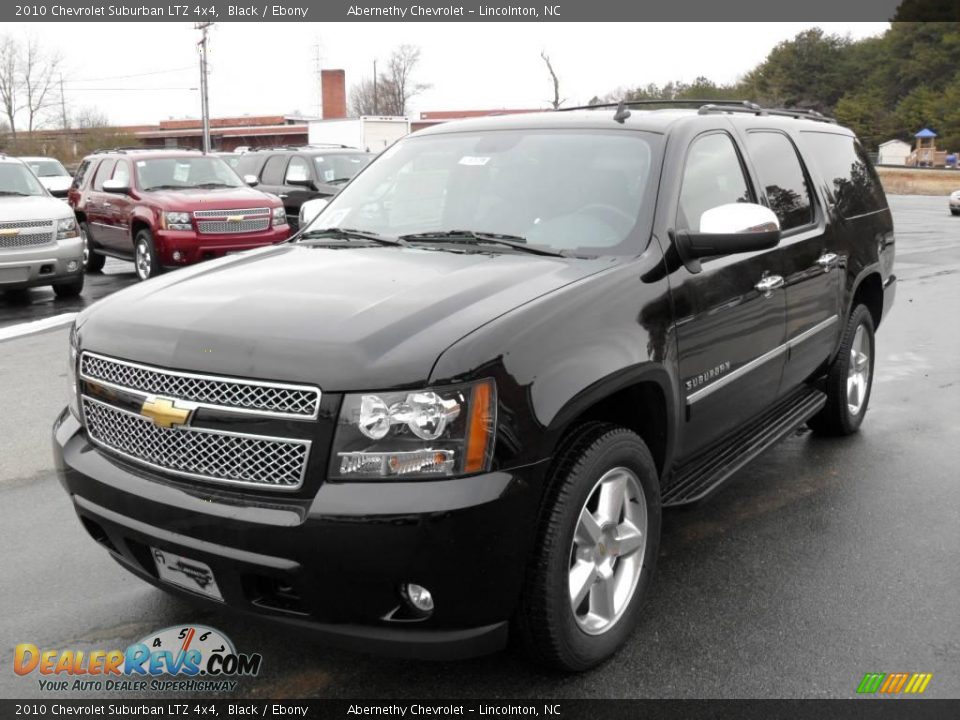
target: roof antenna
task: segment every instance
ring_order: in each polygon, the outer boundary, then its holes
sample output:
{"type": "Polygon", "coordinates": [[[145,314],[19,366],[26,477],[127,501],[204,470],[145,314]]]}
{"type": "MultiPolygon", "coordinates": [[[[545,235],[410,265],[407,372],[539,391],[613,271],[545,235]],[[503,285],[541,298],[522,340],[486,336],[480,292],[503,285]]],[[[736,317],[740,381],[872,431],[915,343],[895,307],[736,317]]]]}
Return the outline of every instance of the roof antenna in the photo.
{"type": "Polygon", "coordinates": [[[631,117],[631,112],[626,105],[625,100],[621,99],[614,114],[613,119],[620,124],[624,124],[625,120],[631,117]]]}

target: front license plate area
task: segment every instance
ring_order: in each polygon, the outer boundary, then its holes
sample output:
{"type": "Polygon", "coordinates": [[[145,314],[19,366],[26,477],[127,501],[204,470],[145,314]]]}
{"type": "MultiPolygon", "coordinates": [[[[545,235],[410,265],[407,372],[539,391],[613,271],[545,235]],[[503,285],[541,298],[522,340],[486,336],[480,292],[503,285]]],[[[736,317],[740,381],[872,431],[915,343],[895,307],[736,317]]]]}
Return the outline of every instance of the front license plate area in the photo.
{"type": "Polygon", "coordinates": [[[155,548],[151,548],[151,552],[160,579],[166,582],[216,600],[223,602],[223,598],[211,568],[203,562],[184,557],[168,551],[155,548]]]}

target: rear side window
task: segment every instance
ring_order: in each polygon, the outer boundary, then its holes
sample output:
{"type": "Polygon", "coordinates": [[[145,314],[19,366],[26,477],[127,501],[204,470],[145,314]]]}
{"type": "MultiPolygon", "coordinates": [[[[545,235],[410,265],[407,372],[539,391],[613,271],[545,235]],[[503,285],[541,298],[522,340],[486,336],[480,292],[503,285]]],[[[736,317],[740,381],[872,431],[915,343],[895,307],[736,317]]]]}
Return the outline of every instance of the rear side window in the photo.
{"type": "Polygon", "coordinates": [[[878,178],[863,149],[852,136],[818,132],[802,132],[800,136],[802,149],[815,165],[828,186],[839,215],[845,219],[887,208],[886,199],[878,178]]]}
{"type": "Polygon", "coordinates": [[[269,158],[264,166],[261,178],[261,182],[266,185],[279,185],[283,184],[283,173],[287,160],[287,156],[281,155],[274,155],[269,158]]]}
{"type": "Polygon", "coordinates": [[[713,133],[696,138],[688,151],[681,189],[677,221],[677,229],[699,231],[701,214],[721,205],[739,202],[752,202],[752,196],[736,149],[731,138],[725,133],[713,133]]]}
{"type": "Polygon", "coordinates": [[[82,161],[77,170],[72,183],[72,187],[77,188],[82,188],[87,178],[87,174],[91,166],[91,160],[87,159],[82,161]]]}
{"type": "Polygon", "coordinates": [[[781,132],[748,132],[747,139],[747,148],[765,191],[770,207],[778,217],[782,232],[811,224],[814,218],[811,197],[804,172],[792,142],[781,132]]]}
{"type": "Polygon", "coordinates": [[[116,160],[108,159],[101,162],[97,170],[93,185],[93,189],[97,191],[101,191],[104,181],[110,178],[115,165],[116,160]]]}

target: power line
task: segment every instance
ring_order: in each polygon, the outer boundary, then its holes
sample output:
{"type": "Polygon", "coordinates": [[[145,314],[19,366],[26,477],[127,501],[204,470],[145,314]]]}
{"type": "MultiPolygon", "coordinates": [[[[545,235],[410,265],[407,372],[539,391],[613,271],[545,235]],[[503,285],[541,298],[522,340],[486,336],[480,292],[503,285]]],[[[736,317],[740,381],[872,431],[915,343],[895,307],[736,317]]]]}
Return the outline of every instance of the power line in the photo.
{"type": "Polygon", "coordinates": [[[87,78],[68,81],[68,85],[71,82],[96,82],[119,79],[124,79],[141,77],[179,72],[193,69],[193,66],[186,66],[184,67],[126,75],[95,78],[87,78]]]}
{"type": "Polygon", "coordinates": [[[135,88],[105,87],[101,88],[64,88],[65,92],[71,93],[88,92],[108,91],[112,92],[119,91],[146,92],[158,90],[169,91],[196,91],[198,87],[153,87],[135,88]]]}

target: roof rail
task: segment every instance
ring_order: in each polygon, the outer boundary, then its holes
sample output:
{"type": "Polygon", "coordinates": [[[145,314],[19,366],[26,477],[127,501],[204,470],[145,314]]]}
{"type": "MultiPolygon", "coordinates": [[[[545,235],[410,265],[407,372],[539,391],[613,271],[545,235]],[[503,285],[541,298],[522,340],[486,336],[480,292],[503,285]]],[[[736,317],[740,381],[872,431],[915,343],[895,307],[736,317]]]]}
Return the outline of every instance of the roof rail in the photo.
{"type": "Polygon", "coordinates": [[[760,116],[772,116],[791,117],[835,124],[837,123],[836,119],[824,115],[816,110],[799,108],[765,108],[753,103],[735,104],[716,104],[712,103],[699,107],[698,114],[721,113],[732,113],[737,112],[754,114],[760,116]]]}
{"type": "MultiPolygon", "coordinates": [[[[718,102],[718,99],[641,99],[637,100],[625,100],[617,102],[571,107],[558,108],[555,112],[602,109],[617,109],[622,105],[626,107],[636,107],[666,105],[671,106],[702,106],[718,102]]],[[[721,101],[735,106],[740,105],[748,106],[754,104],[747,101],[721,101]]]]}
{"type": "Polygon", "coordinates": [[[197,148],[177,146],[154,147],[140,146],[123,146],[119,147],[98,149],[89,154],[101,154],[116,153],[125,154],[129,152],[162,152],[166,151],[179,152],[189,151],[192,152],[203,152],[197,148]]]}
{"type": "Polygon", "coordinates": [[[667,100],[643,99],[565,108],[560,108],[556,111],[611,109],[618,111],[631,107],[664,106],[695,107],[699,114],[720,113],[746,113],[761,115],[792,117],[836,124],[836,120],[826,116],[813,109],[795,108],[765,108],[754,102],[743,100],[691,99],[677,99],[667,100]]]}

